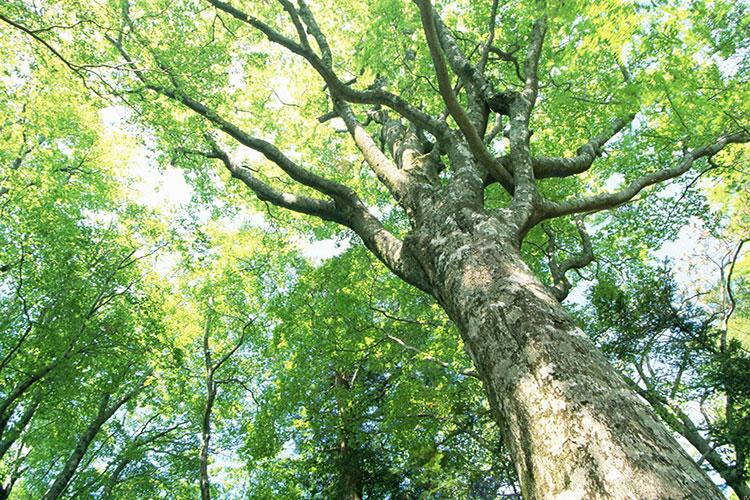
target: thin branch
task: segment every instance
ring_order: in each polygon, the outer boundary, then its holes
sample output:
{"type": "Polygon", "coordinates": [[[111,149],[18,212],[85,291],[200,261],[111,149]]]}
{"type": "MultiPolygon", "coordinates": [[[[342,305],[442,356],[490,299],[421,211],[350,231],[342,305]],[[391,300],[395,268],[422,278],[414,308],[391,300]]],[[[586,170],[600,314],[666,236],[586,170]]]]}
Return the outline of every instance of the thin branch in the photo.
{"type": "Polygon", "coordinates": [[[729,306],[727,311],[724,316],[724,321],[725,329],[728,324],[730,318],[736,307],[736,300],[731,286],[732,280],[732,275],[737,261],[741,253],[744,244],[750,241],[750,238],[746,238],[740,241],[733,255],[728,269],[726,281],[726,290],[729,301],[729,306]]]}
{"type": "Polygon", "coordinates": [[[494,41],[497,15],[499,0],[493,0],[490,16],[487,41],[485,42],[479,62],[477,66],[478,71],[483,72],[487,62],[488,56],[494,41]]]}
{"type": "Polygon", "coordinates": [[[582,217],[576,217],[575,222],[578,233],[581,240],[582,249],[580,253],[574,254],[559,264],[555,256],[555,251],[557,250],[554,232],[544,224],[543,229],[547,235],[548,241],[547,253],[550,271],[553,277],[554,285],[551,290],[558,301],[562,302],[568,295],[572,287],[570,282],[567,277],[567,273],[571,270],[581,269],[591,263],[595,258],[590,237],[585,229],[582,217]]]}
{"type": "MultiPolygon", "coordinates": [[[[425,353],[416,347],[409,344],[394,335],[386,334],[386,338],[408,350],[420,355],[424,359],[433,362],[450,371],[455,372],[455,369],[449,364],[432,356],[432,355],[425,353]]],[[[459,374],[472,377],[479,379],[479,374],[474,370],[469,369],[469,370],[460,371],[459,374]]]]}
{"type": "Polygon", "coordinates": [[[500,60],[512,63],[514,67],[515,73],[520,82],[524,82],[525,80],[520,68],[520,64],[515,54],[519,47],[516,45],[514,48],[508,51],[504,51],[494,46],[490,46],[488,49],[493,55],[497,56],[497,60],[500,60]]]}

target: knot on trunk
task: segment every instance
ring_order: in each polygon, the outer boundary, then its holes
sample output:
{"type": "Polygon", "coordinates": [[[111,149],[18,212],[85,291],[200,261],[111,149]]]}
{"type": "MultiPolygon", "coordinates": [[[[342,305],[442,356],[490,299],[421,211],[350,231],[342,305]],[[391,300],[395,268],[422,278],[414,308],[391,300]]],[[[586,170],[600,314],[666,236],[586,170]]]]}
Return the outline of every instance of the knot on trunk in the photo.
{"type": "Polygon", "coordinates": [[[504,91],[496,94],[487,100],[488,107],[494,112],[503,115],[509,116],[511,103],[519,96],[519,93],[514,91],[504,91]]]}

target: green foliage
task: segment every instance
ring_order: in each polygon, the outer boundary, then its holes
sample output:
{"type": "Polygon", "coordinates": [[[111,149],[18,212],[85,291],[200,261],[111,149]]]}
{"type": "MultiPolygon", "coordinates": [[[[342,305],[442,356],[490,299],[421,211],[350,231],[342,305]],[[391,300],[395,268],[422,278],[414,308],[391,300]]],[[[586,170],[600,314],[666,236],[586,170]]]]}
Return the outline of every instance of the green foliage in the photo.
{"type": "MultiPolygon", "coordinates": [[[[515,471],[455,328],[436,302],[387,273],[349,232],[332,223],[280,209],[258,199],[207,154],[212,136],[265,183],[300,196],[320,196],[313,188],[292,180],[271,160],[220,135],[208,118],[219,116],[273,144],[308,171],[349,186],[395,236],[409,232],[409,221],[362,159],[338,120],[318,121],[333,108],[320,77],[310,66],[242,22],[194,0],[90,1],[71,0],[7,1],[0,7],[1,16],[28,27],[27,33],[0,22],[0,129],[0,486],[13,485],[12,498],[41,498],[96,416],[104,395],[114,400],[143,385],[143,389],[106,420],[87,448],[65,491],[76,498],[194,498],[198,489],[200,435],[209,395],[205,351],[216,361],[229,355],[216,373],[209,465],[213,494],[222,498],[325,498],[338,496],[346,477],[354,478],[368,498],[492,498],[515,490],[515,471]],[[189,205],[168,214],[137,201],[132,163],[146,164],[150,172],[178,166],[195,193],[189,205]],[[303,255],[301,242],[331,239],[349,249],[317,263],[303,255]],[[104,124],[106,113],[127,109],[122,131],[104,124]],[[202,117],[182,105],[187,96],[210,108],[202,117]],[[174,89],[173,100],[157,89],[174,89]]],[[[735,305],[729,310],[728,259],[721,260],[721,276],[691,298],[670,264],[654,266],[652,253],[690,224],[700,223],[712,238],[746,239],[750,225],[748,148],[728,148],[680,178],[645,191],[630,203],[586,218],[597,262],[569,278],[586,303],[570,306],[590,335],[675,432],[685,433],[684,415],[693,420],[721,459],[747,479],[750,427],[750,348],[749,253],[737,253],[732,282],[735,305]]],[[[749,103],[748,2],[602,1],[549,2],[547,38],[539,70],[542,87],[531,121],[530,148],[535,156],[570,156],[617,118],[635,112],[635,120],[601,150],[593,167],[579,176],[541,180],[539,193],[553,201],[612,191],[643,175],[674,165],[677,150],[699,147],[743,123],[749,103]]],[[[334,71],[357,89],[388,89],[433,116],[444,112],[416,6],[405,0],[371,0],[354,3],[323,0],[309,3],[334,50],[334,71]]],[[[520,91],[523,53],[537,8],[530,1],[500,2],[494,44],[522,61],[490,57],[485,74],[494,87],[520,91]]],[[[492,1],[435,2],[461,49],[476,63],[486,39],[492,1]]],[[[561,260],[583,250],[573,219],[548,221],[557,243],[552,250],[543,227],[534,227],[522,242],[523,259],[550,285],[550,255],[561,260]]],[[[262,1],[247,9],[287,38],[297,36],[280,3],[262,1]]],[[[484,209],[493,213],[506,207],[511,197],[495,183],[484,191],[484,209]]],[[[356,107],[354,113],[378,143],[381,127],[356,107]]],[[[489,146],[496,153],[508,152],[502,133],[489,146]]]]}

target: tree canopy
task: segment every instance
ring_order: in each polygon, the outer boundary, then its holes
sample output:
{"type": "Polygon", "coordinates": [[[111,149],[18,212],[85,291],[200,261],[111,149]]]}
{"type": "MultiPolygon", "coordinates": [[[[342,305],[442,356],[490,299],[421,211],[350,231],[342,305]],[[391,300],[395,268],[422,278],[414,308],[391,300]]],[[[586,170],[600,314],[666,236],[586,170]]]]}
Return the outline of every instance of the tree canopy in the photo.
{"type": "Polygon", "coordinates": [[[734,1],[372,1],[76,0],[7,0],[0,8],[0,304],[0,498],[554,498],[640,498],[750,496],[750,149],[750,5],[734,1]]]}

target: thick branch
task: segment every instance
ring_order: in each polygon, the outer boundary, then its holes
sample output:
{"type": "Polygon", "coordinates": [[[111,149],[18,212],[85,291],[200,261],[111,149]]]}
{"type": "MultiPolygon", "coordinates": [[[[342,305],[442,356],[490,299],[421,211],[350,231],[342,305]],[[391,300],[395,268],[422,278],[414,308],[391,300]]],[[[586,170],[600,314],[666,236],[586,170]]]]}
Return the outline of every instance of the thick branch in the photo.
{"type": "Polygon", "coordinates": [[[298,13],[293,4],[288,0],[279,0],[279,2],[282,6],[284,10],[288,13],[295,27],[299,40],[303,47],[309,50],[310,47],[304,27],[301,21],[298,13]]]}
{"type": "Polygon", "coordinates": [[[313,173],[306,169],[302,168],[285,155],[274,145],[261,139],[251,136],[232,123],[220,116],[213,110],[179,91],[155,85],[148,84],[149,88],[183,104],[192,110],[210,121],[223,131],[245,146],[259,152],[280,168],[294,180],[329,196],[336,198],[350,198],[356,196],[350,188],[313,173]]]}
{"type": "Polygon", "coordinates": [[[378,219],[373,216],[362,204],[351,211],[349,227],[358,234],[367,248],[395,274],[410,284],[429,294],[433,293],[426,276],[417,260],[404,246],[403,242],[387,230],[378,219]]]}
{"type": "MultiPolygon", "coordinates": [[[[139,72],[135,74],[150,89],[182,104],[211,122],[223,131],[245,146],[259,152],[281,169],[294,180],[333,198],[337,201],[345,200],[352,202],[357,199],[357,195],[350,188],[320,176],[301,167],[285,155],[273,144],[250,135],[202,103],[188,96],[178,88],[168,88],[149,82],[143,73],[139,72]]],[[[326,204],[333,206],[330,202],[322,202],[313,198],[303,197],[277,191],[255,178],[248,169],[243,167],[231,168],[229,163],[225,162],[232,175],[240,179],[263,199],[283,207],[340,222],[326,204]]],[[[215,143],[209,139],[213,146],[212,157],[224,160],[227,155],[218,149],[215,143]]],[[[134,63],[120,43],[110,40],[130,64],[134,63]]],[[[157,59],[159,65],[165,67],[163,63],[157,59]]],[[[153,56],[159,58],[156,54],[152,52],[153,56]]]]}
{"type": "Polygon", "coordinates": [[[586,231],[581,217],[576,217],[575,224],[581,239],[582,251],[567,258],[563,262],[559,263],[555,257],[556,245],[554,232],[549,228],[545,226],[543,228],[548,238],[548,244],[547,253],[549,261],[549,266],[553,279],[554,285],[551,290],[558,301],[562,302],[568,295],[572,287],[570,282],[567,277],[568,271],[575,269],[580,269],[588,265],[595,259],[590,238],[586,231]]]}
{"type": "Polygon", "coordinates": [[[210,158],[219,159],[234,178],[238,179],[254,192],[259,199],[280,207],[301,213],[318,217],[325,220],[345,224],[345,217],[336,207],[335,202],[310,197],[297,195],[292,193],[279,191],[255,177],[249,168],[232,161],[227,153],[220,148],[215,142],[212,141],[212,152],[207,152],[184,150],[186,154],[198,154],[210,158]]]}
{"type": "Polygon", "coordinates": [[[620,191],[598,195],[580,199],[557,202],[546,200],[541,201],[541,215],[540,220],[572,214],[594,212],[614,208],[631,200],[646,187],[680,176],[689,170],[695,160],[705,157],[710,157],[716,154],[729,144],[750,143],[750,134],[743,132],[719,137],[714,143],[694,150],[686,154],[678,164],[671,168],[667,168],[641,177],[633,181],[624,189],[620,191]]]}
{"type": "Polygon", "coordinates": [[[490,156],[482,140],[455,96],[451,84],[447,68],[444,61],[436,31],[432,6],[429,0],[419,0],[419,6],[423,28],[435,69],[441,95],[451,115],[457,123],[467,142],[472,153],[476,158],[509,192],[513,192],[513,180],[510,175],[500,162],[490,156]]]}
{"type": "Polygon", "coordinates": [[[487,125],[488,111],[488,101],[495,92],[493,88],[478,67],[474,66],[459,47],[451,33],[442,21],[437,12],[433,9],[434,22],[441,46],[452,71],[459,77],[458,87],[452,93],[457,94],[461,85],[465,86],[467,97],[467,112],[478,132],[481,137],[487,125]]]}
{"type": "Polygon", "coordinates": [[[308,28],[309,33],[313,36],[321,52],[323,62],[329,66],[332,64],[332,53],[326,38],[320,29],[312,13],[304,0],[298,0],[300,14],[308,28]]]}
{"type": "Polygon", "coordinates": [[[357,147],[366,161],[378,178],[398,201],[403,197],[408,179],[408,175],[403,171],[398,169],[396,165],[386,157],[354,115],[349,105],[343,101],[338,101],[334,104],[339,115],[344,122],[357,147]]]}
{"type": "Polygon", "coordinates": [[[519,94],[511,98],[508,107],[510,121],[509,136],[510,157],[515,185],[515,189],[509,209],[512,219],[518,230],[519,239],[528,230],[530,222],[536,210],[538,194],[531,156],[529,141],[531,134],[529,127],[529,122],[532,110],[535,104],[538,92],[538,83],[537,70],[546,31],[546,17],[542,16],[534,22],[531,39],[524,65],[526,74],[525,89],[519,94]]]}
{"type": "Polygon", "coordinates": [[[242,181],[262,199],[282,207],[335,222],[350,228],[361,238],[366,247],[392,271],[407,282],[426,292],[431,293],[427,280],[413,256],[405,252],[402,242],[383,227],[382,223],[368,211],[359,199],[342,201],[338,203],[280,192],[276,190],[254,177],[249,169],[232,162],[227,153],[223,151],[214,143],[214,150],[209,153],[193,151],[188,152],[221,160],[232,175],[242,181]]]}
{"type": "Polygon", "coordinates": [[[634,119],[635,115],[631,114],[624,118],[618,118],[612,122],[611,128],[595,136],[579,148],[575,157],[569,158],[543,157],[535,157],[533,160],[535,176],[538,179],[557,177],[564,177],[582,173],[589,169],[596,158],[601,154],[602,148],[605,144],[621,131],[634,119]]]}
{"type": "Polygon", "coordinates": [[[528,113],[530,113],[535,103],[538,92],[538,67],[545,36],[546,32],[546,16],[542,16],[536,20],[533,26],[531,42],[524,62],[525,80],[523,95],[527,101],[529,106],[528,113]]]}

